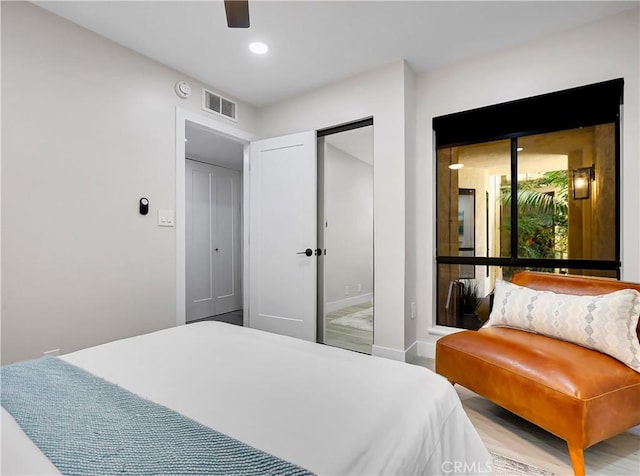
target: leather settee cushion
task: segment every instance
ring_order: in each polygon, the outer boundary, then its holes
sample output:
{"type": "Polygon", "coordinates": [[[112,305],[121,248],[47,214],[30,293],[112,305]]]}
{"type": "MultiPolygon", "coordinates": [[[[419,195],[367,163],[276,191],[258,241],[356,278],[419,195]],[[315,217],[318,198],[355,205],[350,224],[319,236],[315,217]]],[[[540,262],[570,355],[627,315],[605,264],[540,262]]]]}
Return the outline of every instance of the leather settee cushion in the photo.
{"type": "Polygon", "coordinates": [[[640,374],[607,355],[577,345],[541,335],[514,329],[499,327],[460,332],[443,337],[436,344],[436,372],[459,384],[468,388],[564,439],[585,447],[619,433],[620,429],[637,425],[640,421],[640,374]]]}
{"type": "Polygon", "coordinates": [[[640,311],[640,293],[634,289],[624,289],[600,295],[582,296],[530,289],[504,281],[498,280],[496,284],[493,310],[485,327],[503,326],[516,328],[575,343],[608,354],[622,362],[636,371],[640,373],[640,345],[636,333],[640,311]]]}

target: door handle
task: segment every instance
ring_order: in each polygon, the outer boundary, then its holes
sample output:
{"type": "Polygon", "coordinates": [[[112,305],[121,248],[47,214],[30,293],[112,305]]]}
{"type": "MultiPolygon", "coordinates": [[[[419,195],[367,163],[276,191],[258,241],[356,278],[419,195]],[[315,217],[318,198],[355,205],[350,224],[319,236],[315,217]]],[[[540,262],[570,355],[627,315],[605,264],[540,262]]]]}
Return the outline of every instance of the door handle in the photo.
{"type": "Polygon", "coordinates": [[[307,250],[300,252],[295,253],[298,254],[303,254],[309,257],[313,255],[313,250],[309,248],[305,249],[307,250]]]}

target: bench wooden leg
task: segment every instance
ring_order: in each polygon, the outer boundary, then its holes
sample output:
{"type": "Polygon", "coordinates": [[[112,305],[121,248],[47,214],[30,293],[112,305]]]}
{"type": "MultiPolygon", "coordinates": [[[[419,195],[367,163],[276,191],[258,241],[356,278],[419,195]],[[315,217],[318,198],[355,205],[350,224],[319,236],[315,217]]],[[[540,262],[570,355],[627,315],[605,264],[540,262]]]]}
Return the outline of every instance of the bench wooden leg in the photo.
{"type": "Polygon", "coordinates": [[[571,445],[571,443],[567,442],[568,448],[569,453],[573,468],[574,476],[585,476],[585,472],[584,455],[583,449],[579,447],[571,445]]]}

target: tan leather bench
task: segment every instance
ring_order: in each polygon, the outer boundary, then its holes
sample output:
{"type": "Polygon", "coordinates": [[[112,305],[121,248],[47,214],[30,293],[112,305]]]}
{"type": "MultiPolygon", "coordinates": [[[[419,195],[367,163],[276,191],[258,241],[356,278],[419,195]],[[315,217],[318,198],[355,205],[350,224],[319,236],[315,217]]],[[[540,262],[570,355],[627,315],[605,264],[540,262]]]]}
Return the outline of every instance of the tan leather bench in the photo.
{"type": "MultiPolygon", "coordinates": [[[[585,475],[583,449],[640,424],[640,374],[608,355],[564,341],[516,329],[493,327],[474,331],[462,331],[439,339],[436,345],[436,372],[541,427],[566,441],[575,475],[585,475]]],[[[603,278],[553,275],[544,273],[523,272],[514,275],[512,283],[539,290],[548,290],[563,294],[592,295],[604,294],[626,288],[640,289],[640,285],[603,278]]]]}

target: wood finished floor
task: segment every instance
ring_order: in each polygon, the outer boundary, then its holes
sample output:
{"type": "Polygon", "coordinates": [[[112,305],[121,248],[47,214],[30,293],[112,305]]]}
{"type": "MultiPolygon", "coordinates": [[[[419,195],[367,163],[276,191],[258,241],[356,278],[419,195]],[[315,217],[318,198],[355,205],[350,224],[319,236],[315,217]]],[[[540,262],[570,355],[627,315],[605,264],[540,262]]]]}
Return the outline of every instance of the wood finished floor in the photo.
{"type": "Polygon", "coordinates": [[[344,308],[327,314],[325,320],[325,344],[367,354],[371,354],[373,341],[373,332],[332,323],[334,320],[352,313],[364,310],[373,306],[369,303],[365,303],[344,308]]]}
{"type": "MultiPolygon", "coordinates": [[[[572,475],[573,473],[565,442],[559,438],[526,421],[459,385],[454,386],[466,412],[488,449],[498,454],[554,473],[558,476],[572,475]]],[[[585,450],[585,461],[587,476],[636,476],[640,474],[640,426],[597,444],[585,450]]],[[[418,357],[413,363],[434,370],[434,360],[418,357]]]]}

